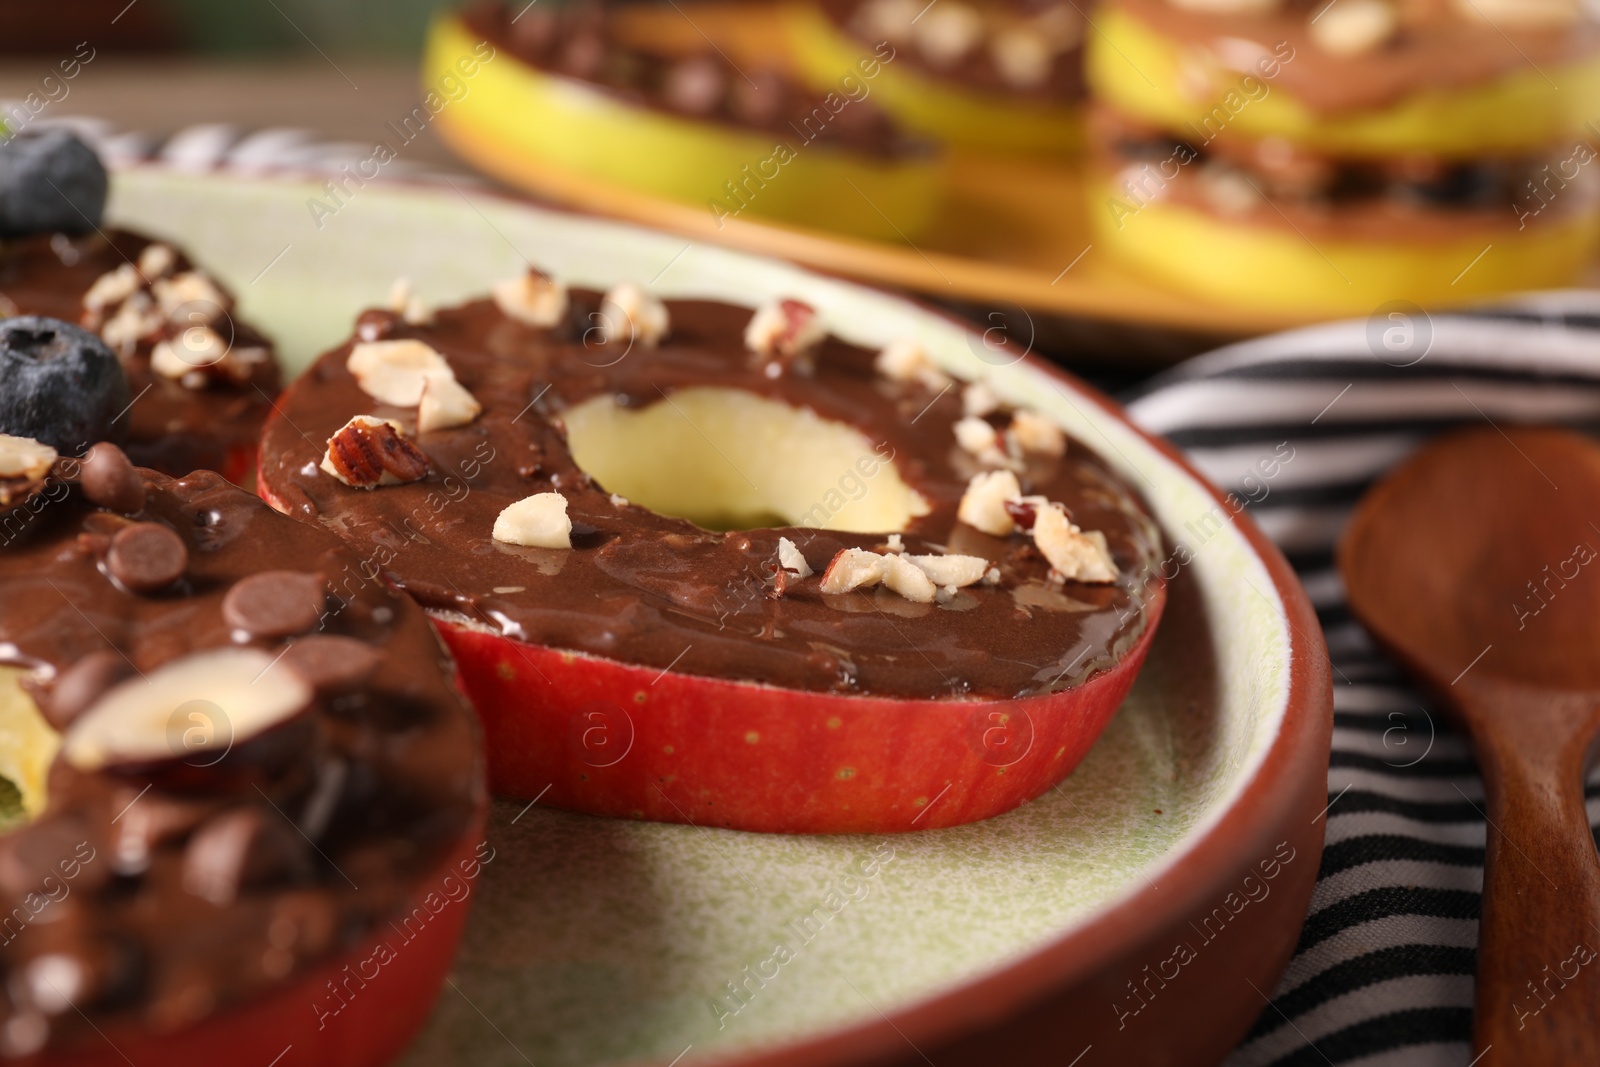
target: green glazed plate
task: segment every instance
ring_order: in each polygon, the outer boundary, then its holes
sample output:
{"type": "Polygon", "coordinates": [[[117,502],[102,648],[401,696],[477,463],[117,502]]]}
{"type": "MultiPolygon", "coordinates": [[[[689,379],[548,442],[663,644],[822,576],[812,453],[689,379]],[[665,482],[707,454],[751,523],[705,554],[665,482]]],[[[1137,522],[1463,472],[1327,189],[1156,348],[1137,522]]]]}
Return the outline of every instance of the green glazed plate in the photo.
{"type": "MultiPolygon", "coordinates": [[[[496,806],[489,837],[496,854],[474,891],[473,911],[457,970],[405,1064],[414,1067],[724,1062],[800,1047],[885,1020],[1008,971],[1044,947],[1088,930],[1195,853],[1260,773],[1290,708],[1295,636],[1286,618],[1283,577],[1260,556],[1246,527],[1207,521],[1220,507],[1208,488],[1099,401],[1028,360],[1009,364],[953,322],[901,299],[784,264],[625,225],[526,206],[468,186],[366,185],[328,215],[326,194],[313,182],[178,175],[152,167],[119,174],[111,210],[115,222],[177,239],[239,294],[241,312],[273,333],[294,370],[346,337],[362,307],[383,303],[397,275],[434,305],[463,300],[534,263],[571,283],[600,286],[635,278],[665,296],[711,297],[749,305],[783,294],[816,304],[838,335],[867,345],[917,335],[941,363],[962,376],[989,375],[998,391],[1050,413],[1142,490],[1165,529],[1193,547],[1162,634],[1134,691],[1090,756],[1062,786],[1011,814],[964,828],[882,837],[796,838],[598,819],[515,803],[496,806]]],[[[804,1062],[839,1062],[848,1056],[820,1053],[804,1062]]]]}

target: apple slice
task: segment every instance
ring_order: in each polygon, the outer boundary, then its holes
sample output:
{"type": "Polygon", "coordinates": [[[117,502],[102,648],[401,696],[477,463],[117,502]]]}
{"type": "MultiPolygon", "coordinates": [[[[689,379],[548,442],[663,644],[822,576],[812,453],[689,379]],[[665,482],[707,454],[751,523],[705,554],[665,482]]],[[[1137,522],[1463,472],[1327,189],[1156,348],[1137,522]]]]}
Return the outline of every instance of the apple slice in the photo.
{"type": "Polygon", "coordinates": [[[458,618],[434,620],[457,662],[460,681],[478,710],[485,731],[491,784],[498,793],[596,814],[781,833],[879,833],[951,827],[999,815],[1041,795],[1075,769],[1123,702],[1146,656],[1165,604],[1165,586],[1157,581],[1149,587],[1148,623],[1139,639],[1108,669],[1067,690],[1007,701],[907,700],[825,694],[681,674],[517,642],[458,618]]]}

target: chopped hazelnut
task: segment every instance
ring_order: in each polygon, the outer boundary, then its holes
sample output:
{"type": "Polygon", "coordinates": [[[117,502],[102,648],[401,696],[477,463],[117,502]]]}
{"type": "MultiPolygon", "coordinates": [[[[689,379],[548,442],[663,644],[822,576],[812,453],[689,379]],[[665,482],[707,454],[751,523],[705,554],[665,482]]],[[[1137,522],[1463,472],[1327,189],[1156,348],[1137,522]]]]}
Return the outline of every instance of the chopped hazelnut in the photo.
{"type": "Polygon", "coordinates": [[[1064,455],[1067,449],[1066,435],[1056,423],[1033,411],[1022,409],[1014,414],[1009,433],[1023,451],[1056,457],[1064,455]]]}
{"type": "Polygon", "coordinates": [[[876,357],[874,365],[877,372],[892,381],[901,382],[917,381],[932,391],[941,391],[952,384],[952,378],[933,362],[922,345],[915,340],[901,339],[890,343],[876,357]]]}
{"type": "Polygon", "coordinates": [[[962,395],[964,416],[982,418],[1000,409],[1003,403],[990,386],[983,382],[973,382],[966,386],[962,395]]]}
{"type": "Polygon", "coordinates": [[[755,312],[746,328],[744,339],[747,348],[760,357],[782,360],[801,360],[827,337],[827,332],[815,308],[801,301],[786,299],[767,303],[755,312]]]}
{"type": "Polygon", "coordinates": [[[670,331],[669,313],[664,303],[636,283],[628,282],[612,288],[606,295],[600,308],[602,340],[606,343],[638,343],[648,348],[657,347],[670,331]]]}
{"type": "Polygon", "coordinates": [[[530,496],[507,507],[497,517],[493,530],[494,539],[504,543],[528,547],[551,549],[571,549],[572,524],[568,514],[568,501],[559,493],[547,492],[530,496]]]}
{"type": "Polygon", "coordinates": [[[805,578],[810,576],[814,573],[806,558],[793,541],[787,538],[780,538],[778,546],[778,562],[782,569],[793,573],[800,578],[805,578]]]}
{"type": "Polygon", "coordinates": [[[420,433],[463,427],[474,421],[482,411],[482,405],[452,375],[432,374],[426,376],[418,408],[417,426],[420,433]]]}
{"type": "MultiPolygon", "coordinates": [[[[1324,51],[1334,56],[1348,57],[1370,52],[1391,40],[1399,29],[1399,18],[1395,7],[1387,0],[1341,0],[1327,8],[1308,25],[1311,38],[1324,51]]],[[[1528,0],[1516,0],[1519,7],[1528,0]]]]}
{"type": "Polygon", "coordinates": [[[506,316],[530,326],[547,329],[557,326],[566,318],[569,305],[569,296],[566,286],[531,268],[526,273],[493,285],[491,292],[495,304],[506,316]]]}
{"type": "Polygon", "coordinates": [[[934,584],[942,588],[961,588],[981,582],[991,565],[980,556],[958,555],[909,555],[904,558],[924,572],[934,584]]]}
{"type": "Polygon", "coordinates": [[[1111,558],[1105,536],[1099,531],[1086,533],[1070,522],[1062,505],[1054,504],[1039,511],[1032,532],[1036,545],[1051,565],[1054,573],[1063,579],[1089,583],[1107,583],[1116,581],[1119,572],[1111,558]]]}
{"type": "Polygon", "coordinates": [[[380,402],[400,407],[417,407],[420,402],[429,375],[453,376],[453,371],[442,355],[422,341],[411,339],[365,342],[354,344],[345,366],[355,377],[362,390],[380,402]]]}
{"type": "Polygon", "coordinates": [[[1010,535],[1015,529],[1015,522],[1006,507],[1007,502],[1021,500],[1021,487],[1015,474],[1007,469],[977,474],[971,479],[958,507],[958,520],[992,536],[1002,537],[1010,535]]]}
{"type": "Polygon", "coordinates": [[[421,480],[427,476],[429,468],[427,457],[406,438],[399,423],[366,415],[356,415],[329,439],[327,450],[320,466],[323,471],[349,487],[370,489],[383,485],[392,485],[421,480]]]}

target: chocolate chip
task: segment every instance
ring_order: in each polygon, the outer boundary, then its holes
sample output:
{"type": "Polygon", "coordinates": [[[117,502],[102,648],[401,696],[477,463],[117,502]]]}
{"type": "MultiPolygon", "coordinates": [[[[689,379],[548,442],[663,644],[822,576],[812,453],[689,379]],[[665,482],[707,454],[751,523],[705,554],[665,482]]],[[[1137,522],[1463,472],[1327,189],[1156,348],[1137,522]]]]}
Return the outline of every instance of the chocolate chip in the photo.
{"type": "Polygon", "coordinates": [[[112,578],[134,593],[153,593],[166,588],[183,576],[188,562],[188,552],[183,540],[169,528],[155,523],[136,523],[122,530],[113,537],[107,559],[107,566],[112,578]]]}
{"type": "Polygon", "coordinates": [[[241,808],[214,817],[197,831],[188,844],[183,857],[182,882],[185,890],[220,907],[229,906],[243,889],[304,871],[307,866],[301,838],[280,814],[255,808],[241,808]]]}
{"type": "Polygon", "coordinates": [[[93,704],[103,693],[136,673],[134,666],[120,653],[110,648],[92,653],[76,661],[59,675],[50,689],[48,699],[41,709],[52,727],[64,732],[80,714],[93,704]]]}
{"type": "Polygon", "coordinates": [[[332,693],[347,692],[356,688],[370,677],[381,661],[381,655],[374,647],[355,638],[337,635],[311,635],[295,642],[284,655],[282,662],[319,690],[332,693]]]}
{"type": "Polygon", "coordinates": [[[111,860],[118,874],[135,877],[148,869],[154,852],[163,845],[181,839],[215,811],[215,805],[200,801],[193,801],[153,792],[128,790],[114,799],[114,805],[120,813],[111,831],[111,860]]]}
{"type": "Polygon", "coordinates": [[[80,463],[80,485],[87,498],[96,505],[124,513],[137,513],[143,509],[146,497],[145,487],[137,471],[125,453],[114,444],[98,443],[91,448],[80,463]]]}
{"type": "Polygon", "coordinates": [[[317,574],[293,571],[266,571],[248,577],[235,584],[226,596],[222,605],[223,618],[230,628],[246,631],[256,638],[271,639],[284,638],[306,633],[317,625],[325,608],[326,586],[317,574]]]}

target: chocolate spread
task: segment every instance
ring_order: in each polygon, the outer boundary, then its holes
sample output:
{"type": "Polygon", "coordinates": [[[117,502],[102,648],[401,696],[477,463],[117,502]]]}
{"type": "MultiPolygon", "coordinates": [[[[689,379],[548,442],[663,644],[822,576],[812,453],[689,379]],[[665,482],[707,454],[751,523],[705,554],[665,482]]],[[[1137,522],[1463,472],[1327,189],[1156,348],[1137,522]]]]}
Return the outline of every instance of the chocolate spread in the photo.
{"type": "MultiPolygon", "coordinates": [[[[134,402],[116,430],[134,463],[178,476],[200,469],[236,473],[242,452],[252,451],[280,384],[278,365],[271,357],[251,367],[246,381],[222,380],[213,375],[198,389],[152,371],[153,340],[143,340],[120,353],[134,402]]],[[[126,264],[136,263],[153,239],[115,229],[81,236],[44,235],[0,242],[0,315],[37,314],[78,324],[84,317],[83,298],[98,278],[126,264]]],[[[264,349],[270,354],[272,345],[259,332],[231,315],[225,315],[214,328],[237,349],[264,349]]],[[[174,272],[189,270],[192,266],[179,252],[174,272]]]]}
{"type": "MultiPolygon", "coordinates": [[[[475,722],[450,683],[447,659],[420,610],[379,584],[336,590],[331,583],[357,559],[325,531],[280,517],[259,500],[207,471],[176,481],[145,470],[138,486],[48,484],[47,499],[0,548],[0,664],[36,671],[28,685],[49,716],[79,713],[87,664],[103,661],[113,676],[145,673],[199,650],[243,645],[280,657],[258,683],[269,686],[272,671],[297,671],[314,686],[313,702],[295,717],[253,738],[241,737],[224,756],[82,771],[61,757],[51,767],[47,807],[35,821],[0,838],[0,1054],[97,1042],[124,1025],[160,1032],[185,1027],[276,988],[380,933],[471,832],[484,798],[475,722]],[[292,572],[278,580],[291,594],[317,589],[323,611],[307,616],[249,578],[263,571],[292,572]],[[70,976],[71,1007],[29,978],[32,963],[54,955],[43,978],[70,976]],[[132,517],[90,507],[85,492],[143,505],[132,517]],[[162,562],[166,539],[173,543],[181,574],[175,580],[162,562]],[[137,595],[121,583],[164,585],[137,595]],[[240,624],[293,638],[255,636],[240,624]]],[[[307,1012],[325,990],[307,992],[307,1012]]]]}
{"type": "Polygon", "coordinates": [[[1135,494],[1083,444],[1072,441],[1064,458],[1030,456],[1022,489],[1065,503],[1082,529],[1103,531],[1122,576],[1115,584],[1051,583],[1048,564],[1024,535],[996,539],[957,522],[955,510],[977,463],[958,448],[951,427],[962,415],[961,389],[892,382],[874,373],[872,353],[830,337],[817,351],[815,373],[765,374],[741,343],[750,310],[706,301],[669,301],[671,333],[659,349],[621,350],[584,343],[600,294],[574,291],[566,323],[551,332],[521,325],[485,300],[438,313],[433,326],[411,326],[388,312],[366,312],[361,322],[364,339],[419,338],[441,353],[485,410],[471,425],[416,437],[433,470],[425,481],[366,490],[348,488],[318,468],[328,439],[354,415],[372,413],[414,429],[416,410],[383,407],[362,391],[346,366],[349,344],[326,354],[291,387],[264,437],[260,490],[290,515],[323,523],[349,540],[365,561],[350,579],[381,572],[436,612],[472,621],[520,641],[703,677],[764,682],[799,690],[921,699],[1015,697],[1069,687],[1110,666],[1142,635],[1159,534],[1135,494]],[[859,429],[931,508],[903,532],[906,552],[977,554],[999,566],[1000,583],[963,589],[950,604],[915,604],[885,589],[825,598],[814,579],[790,583],[785,596],[771,596],[779,538],[792,538],[817,573],[845,546],[882,550],[886,536],[790,528],[715,532],[614,499],[573,461],[561,425],[564,409],[605,394],[632,408],[668,402],[675,390],[698,386],[728,387],[772,398],[859,429]],[[491,539],[501,509],[533,494],[554,491],[565,495],[575,530],[571,550],[522,549],[491,539]]]}
{"type": "Polygon", "coordinates": [[[929,155],[935,150],[930,142],[905,132],[875,103],[864,98],[824,105],[829,93],[810,91],[780,66],[750,62],[736,63],[714,48],[687,54],[667,54],[646,50],[622,39],[610,16],[600,4],[528,9],[491,0],[466,8],[461,17],[470,30],[525,63],[549,74],[574,79],[627,105],[687,119],[719,122],[732,128],[881,156],[929,155]]]}
{"type": "Polygon", "coordinates": [[[1113,0],[1114,4],[1140,21],[1153,33],[1226,62],[1229,55],[1242,58],[1241,73],[1254,73],[1252,53],[1270,54],[1285,42],[1293,51],[1292,61],[1281,64],[1273,85],[1321,115],[1334,115],[1381,109],[1421,93],[1475,88],[1518,73],[1547,76],[1559,85],[1563,68],[1600,54],[1600,26],[1585,16],[1567,27],[1545,29],[1501,28],[1460,15],[1447,3],[1403,4],[1401,29],[1392,42],[1355,56],[1329,54],[1313,40],[1309,23],[1327,1],[1294,0],[1269,13],[1225,15],[1181,8],[1167,0],[1113,0]]]}
{"type": "MultiPolygon", "coordinates": [[[[1081,100],[1085,94],[1081,43],[1056,53],[1050,60],[1048,76],[1036,85],[1020,86],[1006,79],[986,47],[974,47],[950,64],[935,64],[910,41],[896,43],[895,61],[914,68],[925,77],[966,89],[1032,104],[1070,103],[1081,100]]],[[[863,36],[857,22],[857,15],[866,4],[862,0],[821,0],[819,7],[840,32],[849,36],[868,49],[881,43],[863,36]]],[[[1025,17],[1051,5],[1037,0],[1008,0],[999,3],[989,0],[975,8],[987,17],[994,15],[996,9],[1009,9],[1008,14],[1025,17]]],[[[1083,23],[1081,11],[1076,5],[1063,2],[1061,6],[1083,23]]],[[[1078,32],[1090,32],[1085,24],[1078,32]]]]}

